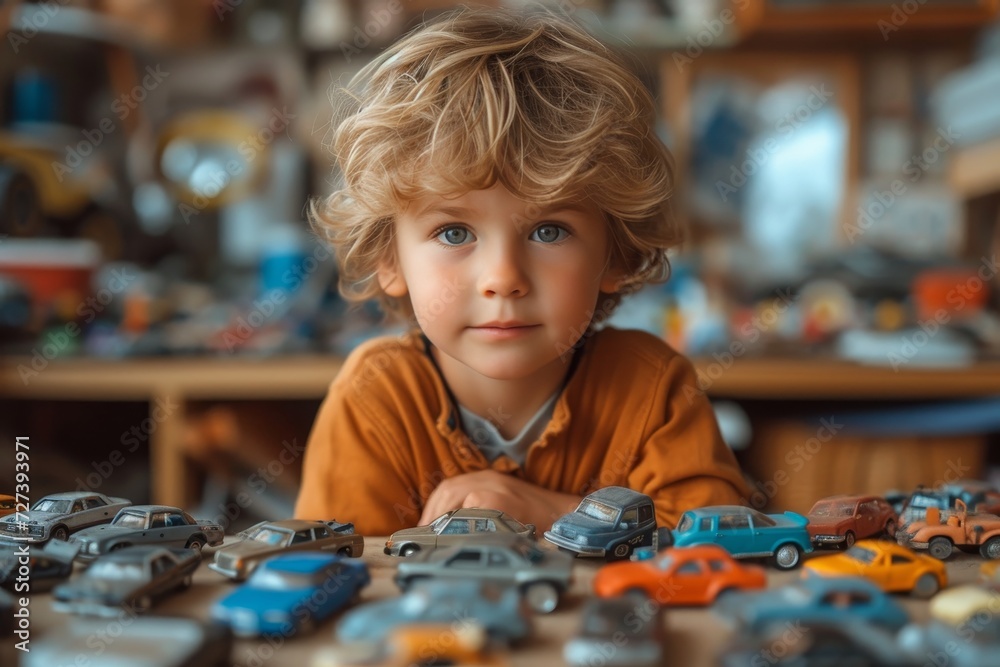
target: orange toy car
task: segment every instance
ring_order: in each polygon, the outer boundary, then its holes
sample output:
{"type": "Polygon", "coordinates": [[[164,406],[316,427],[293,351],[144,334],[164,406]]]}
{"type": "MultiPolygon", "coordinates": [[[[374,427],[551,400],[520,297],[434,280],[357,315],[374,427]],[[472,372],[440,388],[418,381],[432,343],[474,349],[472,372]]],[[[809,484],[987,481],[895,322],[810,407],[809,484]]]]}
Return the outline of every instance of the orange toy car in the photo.
{"type": "Polygon", "coordinates": [[[766,587],[766,574],[762,567],[738,563],[724,548],[714,545],[671,548],[660,552],[652,559],[635,562],[620,562],[608,564],[599,570],[594,579],[594,592],[601,597],[611,597],[638,590],[662,605],[710,605],[724,591],[742,589],[762,589],[766,587]]]}
{"type": "Polygon", "coordinates": [[[926,555],[915,553],[897,544],[882,540],[861,540],[846,552],[812,559],[804,564],[803,575],[838,576],[862,576],[868,578],[886,592],[911,592],[914,597],[929,598],[948,584],[945,566],[942,562],[926,555]]]}

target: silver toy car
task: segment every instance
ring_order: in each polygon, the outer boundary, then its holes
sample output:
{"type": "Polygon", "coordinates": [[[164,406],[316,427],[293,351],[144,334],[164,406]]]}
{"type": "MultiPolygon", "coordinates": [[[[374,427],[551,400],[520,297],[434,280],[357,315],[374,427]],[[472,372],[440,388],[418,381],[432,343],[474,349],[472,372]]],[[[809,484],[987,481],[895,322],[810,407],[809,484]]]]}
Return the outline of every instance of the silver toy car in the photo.
{"type": "Polygon", "coordinates": [[[409,556],[421,550],[443,546],[465,544],[482,536],[497,534],[515,534],[534,539],[535,535],[535,526],[531,524],[523,524],[501,511],[493,509],[477,508],[462,508],[447,512],[427,525],[399,530],[392,534],[387,541],[384,552],[389,555],[398,556],[409,556]]]}
{"type": "Polygon", "coordinates": [[[128,507],[120,511],[111,524],[91,527],[80,531],[72,536],[70,540],[81,544],[78,560],[88,561],[117,549],[139,544],[145,544],[169,547],[188,548],[199,554],[204,545],[216,546],[222,544],[224,536],[224,528],[213,522],[197,520],[176,507],[157,505],[141,505],[128,507]]]}
{"type": "Polygon", "coordinates": [[[514,535],[496,535],[489,538],[484,537],[476,542],[419,553],[400,562],[395,579],[398,586],[405,591],[416,581],[427,578],[475,578],[503,585],[514,586],[522,592],[529,606],[536,612],[547,613],[555,609],[562,593],[567,590],[572,579],[573,556],[553,550],[544,550],[530,540],[514,535]]]}
{"type": "Polygon", "coordinates": [[[334,521],[315,521],[291,519],[285,520],[260,522],[240,533],[242,540],[223,547],[215,552],[213,562],[207,567],[236,581],[245,580],[263,560],[277,555],[297,551],[324,551],[350,557],[360,557],[364,550],[364,537],[355,532],[353,524],[334,521]]]}
{"type": "Polygon", "coordinates": [[[199,555],[188,549],[172,549],[150,546],[137,546],[116,551],[101,558],[80,576],[67,583],[57,586],[53,591],[53,608],[59,611],[112,616],[122,613],[122,605],[130,605],[138,612],[146,611],[152,606],[153,600],[176,589],[189,587],[200,561],[199,555]]]}
{"type": "Polygon", "coordinates": [[[46,496],[34,503],[28,512],[17,514],[11,514],[0,519],[0,539],[15,540],[19,542],[40,543],[50,539],[67,540],[74,532],[96,525],[110,523],[121,509],[132,504],[129,500],[91,492],[67,492],[46,496]]]}

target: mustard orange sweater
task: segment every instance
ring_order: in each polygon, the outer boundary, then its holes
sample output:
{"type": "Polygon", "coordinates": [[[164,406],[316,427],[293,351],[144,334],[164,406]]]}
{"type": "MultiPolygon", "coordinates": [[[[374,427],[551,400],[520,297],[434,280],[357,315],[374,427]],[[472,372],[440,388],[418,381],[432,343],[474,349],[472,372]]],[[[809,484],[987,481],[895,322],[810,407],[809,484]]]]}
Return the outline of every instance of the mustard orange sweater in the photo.
{"type": "Polygon", "coordinates": [[[673,527],[680,513],[690,508],[718,504],[742,504],[748,493],[734,457],[721,439],[710,403],[699,390],[691,363],[657,338],[644,332],[606,328],[587,339],[577,353],[576,365],[555,405],[553,417],[540,438],[530,446],[523,468],[502,455],[491,464],[460,429],[457,411],[419,332],[369,341],[352,352],[334,381],[316,419],[305,453],[302,486],[295,510],[296,518],[351,521],[362,534],[385,535],[417,523],[425,500],[442,479],[492,467],[551,490],[583,496],[609,484],[629,487],[654,498],[658,524],[673,527]]]}

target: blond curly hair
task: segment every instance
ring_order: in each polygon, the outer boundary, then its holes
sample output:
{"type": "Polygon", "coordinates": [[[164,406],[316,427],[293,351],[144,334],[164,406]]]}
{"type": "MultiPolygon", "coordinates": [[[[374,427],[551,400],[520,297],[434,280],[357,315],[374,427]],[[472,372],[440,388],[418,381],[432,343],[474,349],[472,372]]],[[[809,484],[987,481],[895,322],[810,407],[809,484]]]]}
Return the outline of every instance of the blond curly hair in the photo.
{"type": "Polygon", "coordinates": [[[387,312],[412,317],[410,303],[385,295],[378,282],[378,267],[393,260],[394,219],[408,202],[429,194],[451,196],[500,184],[523,200],[545,206],[588,199],[602,211],[609,226],[611,263],[623,277],[615,294],[601,294],[601,319],[610,314],[623,295],[649,282],[664,280],[670,271],[666,251],[679,244],[683,235],[669,208],[674,172],[670,154],[654,132],[655,112],[651,95],[617,55],[567,17],[548,10],[521,11],[459,8],[411,32],[366,66],[340,94],[342,119],[333,134],[332,149],[337,163],[338,187],[329,197],[312,202],[309,215],[314,228],[333,245],[339,267],[339,291],[351,302],[376,298],[387,312]]]}

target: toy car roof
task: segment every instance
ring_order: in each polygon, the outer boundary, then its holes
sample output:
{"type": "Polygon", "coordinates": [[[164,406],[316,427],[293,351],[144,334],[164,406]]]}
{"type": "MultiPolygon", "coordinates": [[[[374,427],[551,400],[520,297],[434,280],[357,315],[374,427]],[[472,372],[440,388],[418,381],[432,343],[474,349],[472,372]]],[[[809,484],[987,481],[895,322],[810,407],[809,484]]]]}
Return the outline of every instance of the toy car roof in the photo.
{"type": "Polygon", "coordinates": [[[584,500],[595,500],[606,503],[613,506],[624,506],[633,504],[642,501],[647,501],[652,502],[650,498],[644,494],[625,487],[615,486],[609,486],[597,490],[589,494],[584,500]]]}
{"type": "Polygon", "coordinates": [[[734,505],[722,505],[718,506],[712,506],[693,509],[686,512],[698,518],[722,515],[756,515],[761,513],[749,507],[734,505]]]}
{"type": "Polygon", "coordinates": [[[109,497],[97,492],[83,491],[70,491],[51,494],[44,496],[41,500],[74,500],[96,496],[106,499],[109,499],[109,497]]]}

